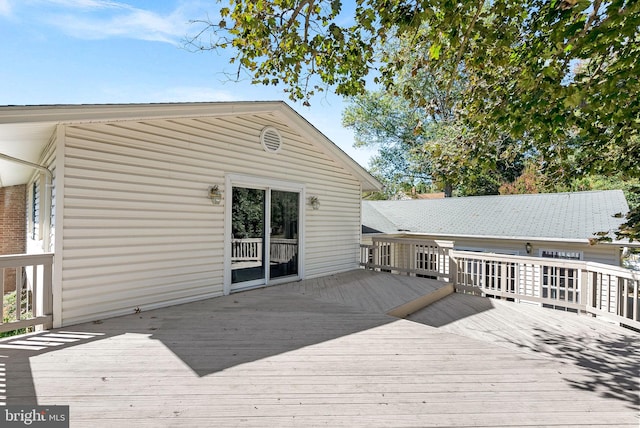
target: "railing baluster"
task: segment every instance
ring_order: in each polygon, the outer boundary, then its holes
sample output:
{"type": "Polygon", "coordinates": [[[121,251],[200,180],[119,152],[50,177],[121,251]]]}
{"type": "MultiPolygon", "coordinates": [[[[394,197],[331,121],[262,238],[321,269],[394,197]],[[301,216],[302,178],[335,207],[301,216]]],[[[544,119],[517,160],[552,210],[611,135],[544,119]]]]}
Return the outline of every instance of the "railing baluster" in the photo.
{"type": "Polygon", "coordinates": [[[620,285],[622,282],[622,287],[618,286],[622,289],[621,303],[622,307],[622,313],[623,317],[628,318],[628,300],[629,292],[628,288],[629,284],[629,281],[623,278],[619,278],[618,280],[620,285]]]}
{"type": "Polygon", "coordinates": [[[595,300],[593,308],[600,310],[602,307],[602,303],[603,295],[602,297],[603,289],[604,285],[602,281],[602,273],[597,271],[594,275],[594,290],[595,300]]]}
{"type": "Polygon", "coordinates": [[[638,322],[640,307],[640,274],[623,268],[591,262],[461,251],[453,250],[453,242],[419,240],[407,238],[386,238],[373,238],[371,246],[363,246],[361,265],[373,269],[405,274],[430,276],[451,281],[461,290],[478,290],[480,293],[531,301],[588,312],[596,315],[603,314],[617,317],[624,322],[635,322],[634,326],[640,328],[638,322]]]}
{"type": "Polygon", "coordinates": [[[607,295],[606,306],[606,310],[608,313],[611,309],[611,297],[614,292],[612,285],[611,277],[608,273],[607,278],[608,290],[607,295]]]}
{"type": "Polygon", "coordinates": [[[15,307],[15,319],[3,323],[4,319],[0,319],[0,331],[3,332],[42,325],[48,329],[52,324],[52,278],[53,254],[48,253],[35,255],[6,255],[0,257],[0,301],[4,307],[4,272],[8,269],[15,270],[15,292],[16,296],[15,307]],[[27,293],[23,299],[22,295],[23,292],[27,293]],[[38,273],[41,268],[43,273],[38,273]]]}
{"type": "Polygon", "coordinates": [[[640,315],[638,311],[640,304],[640,290],[637,289],[640,287],[640,280],[637,280],[633,281],[633,320],[636,321],[640,321],[640,315]]]}
{"type": "MultiPolygon", "coordinates": [[[[38,292],[37,288],[39,283],[38,272],[38,266],[33,264],[32,269],[32,275],[33,279],[31,285],[31,312],[33,317],[37,316],[39,307],[37,303],[37,298],[38,292]]],[[[27,292],[27,299],[29,299],[29,289],[27,292]]]]}
{"type": "Polygon", "coordinates": [[[22,285],[22,268],[15,268],[16,296],[16,303],[15,301],[16,309],[16,321],[19,321],[21,318],[22,289],[21,291],[22,285]]]}
{"type": "MultiPolygon", "coordinates": [[[[53,313],[53,301],[52,286],[53,268],[53,264],[52,263],[43,266],[43,280],[41,284],[39,296],[42,302],[42,312],[39,316],[47,316],[53,313]]],[[[53,327],[53,318],[49,318],[51,319],[43,325],[45,329],[53,327]]]]}
{"type": "Polygon", "coordinates": [[[639,329],[640,307],[640,274],[620,267],[606,265],[592,262],[563,260],[460,251],[451,251],[448,255],[455,270],[452,275],[458,288],[475,289],[484,294],[509,297],[519,300],[528,300],[556,306],[584,311],[597,315],[606,315],[639,329]]]}
{"type": "Polygon", "coordinates": [[[5,295],[4,288],[4,284],[5,268],[0,268],[0,324],[1,326],[4,322],[4,293],[5,295]]]}

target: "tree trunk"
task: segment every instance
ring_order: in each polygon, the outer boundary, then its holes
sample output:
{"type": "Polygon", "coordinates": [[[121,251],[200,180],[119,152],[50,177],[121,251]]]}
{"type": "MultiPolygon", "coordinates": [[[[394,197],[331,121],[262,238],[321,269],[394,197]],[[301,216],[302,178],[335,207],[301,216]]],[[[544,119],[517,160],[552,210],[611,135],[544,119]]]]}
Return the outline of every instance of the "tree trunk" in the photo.
{"type": "Polygon", "coordinates": [[[452,197],[452,184],[447,182],[444,187],[444,193],[446,198],[451,197],[452,197]]]}

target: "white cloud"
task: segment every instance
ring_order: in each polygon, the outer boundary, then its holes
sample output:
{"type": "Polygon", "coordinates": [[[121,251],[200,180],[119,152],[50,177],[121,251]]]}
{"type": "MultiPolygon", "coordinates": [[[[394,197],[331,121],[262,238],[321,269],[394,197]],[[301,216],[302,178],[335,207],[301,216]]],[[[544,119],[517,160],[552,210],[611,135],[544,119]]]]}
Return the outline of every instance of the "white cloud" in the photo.
{"type": "Polygon", "coordinates": [[[119,85],[100,85],[96,89],[90,96],[90,98],[83,98],[84,93],[71,100],[72,103],[86,104],[95,103],[163,103],[237,101],[242,100],[234,92],[205,86],[171,86],[160,88],[154,85],[150,86],[130,85],[117,84],[119,85]]]}
{"type": "Polygon", "coordinates": [[[46,3],[53,4],[68,8],[97,8],[101,9],[108,8],[124,8],[131,7],[126,4],[121,2],[102,0],[45,0],[46,3]]]}
{"type": "Polygon", "coordinates": [[[183,87],[175,87],[169,88],[152,96],[155,99],[150,102],[205,102],[228,101],[236,101],[240,99],[230,91],[217,90],[209,87],[197,87],[185,86],[183,87]]]}
{"type": "Polygon", "coordinates": [[[8,0],[0,0],[0,16],[5,17],[10,17],[12,14],[12,5],[10,1],[8,0]]]}
{"type": "Polygon", "coordinates": [[[114,37],[163,42],[179,45],[190,30],[189,25],[189,20],[200,17],[203,13],[205,5],[198,2],[179,3],[172,11],[165,13],[137,8],[124,2],[104,0],[48,0],[43,4],[49,6],[40,13],[48,24],[57,28],[63,32],[74,37],[84,39],[105,39],[114,37]]]}

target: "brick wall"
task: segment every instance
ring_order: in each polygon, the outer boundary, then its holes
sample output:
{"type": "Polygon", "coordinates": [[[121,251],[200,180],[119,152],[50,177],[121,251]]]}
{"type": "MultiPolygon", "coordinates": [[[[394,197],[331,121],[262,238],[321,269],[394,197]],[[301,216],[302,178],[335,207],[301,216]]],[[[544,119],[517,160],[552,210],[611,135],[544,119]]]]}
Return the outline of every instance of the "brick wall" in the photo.
{"type": "MultiPolygon", "coordinates": [[[[20,185],[0,188],[0,255],[13,254],[22,254],[26,252],[26,219],[27,189],[27,185],[20,185]]],[[[15,269],[4,269],[4,291],[6,292],[15,290],[15,269]]]]}

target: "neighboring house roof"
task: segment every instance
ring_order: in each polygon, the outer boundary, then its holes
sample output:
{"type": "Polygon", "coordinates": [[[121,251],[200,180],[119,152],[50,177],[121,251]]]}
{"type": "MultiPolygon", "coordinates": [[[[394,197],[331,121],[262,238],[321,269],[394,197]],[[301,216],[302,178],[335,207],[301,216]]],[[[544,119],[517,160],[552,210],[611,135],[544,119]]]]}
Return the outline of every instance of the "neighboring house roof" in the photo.
{"type": "MultiPolygon", "coordinates": [[[[382,184],[310,123],[284,102],[280,101],[253,101],[247,102],[175,103],[153,104],[125,104],[22,106],[0,106],[0,153],[37,164],[43,149],[53,137],[57,124],[138,120],[167,119],[186,117],[214,117],[230,115],[265,114],[273,114],[285,120],[288,125],[307,138],[318,143],[333,159],[357,177],[365,191],[376,191],[382,189],[382,184]]],[[[0,159],[0,187],[25,183],[33,172],[27,167],[0,159]]]]}
{"type": "Polygon", "coordinates": [[[445,197],[445,193],[443,192],[439,192],[437,193],[428,193],[416,194],[415,197],[417,199],[444,199],[445,197]]]}
{"type": "Polygon", "coordinates": [[[385,233],[389,234],[410,233],[448,237],[479,237],[508,239],[586,241],[598,232],[613,232],[625,221],[624,216],[629,209],[622,190],[610,190],[568,193],[491,196],[459,197],[436,200],[375,201],[363,201],[363,233],[385,233]]]}
{"type": "MultiPolygon", "coordinates": [[[[362,218],[362,234],[381,233],[397,233],[398,227],[388,219],[385,215],[378,211],[372,201],[363,201],[362,218]]],[[[392,201],[396,203],[401,201],[392,201]]]]}

